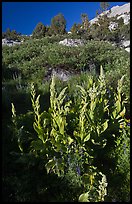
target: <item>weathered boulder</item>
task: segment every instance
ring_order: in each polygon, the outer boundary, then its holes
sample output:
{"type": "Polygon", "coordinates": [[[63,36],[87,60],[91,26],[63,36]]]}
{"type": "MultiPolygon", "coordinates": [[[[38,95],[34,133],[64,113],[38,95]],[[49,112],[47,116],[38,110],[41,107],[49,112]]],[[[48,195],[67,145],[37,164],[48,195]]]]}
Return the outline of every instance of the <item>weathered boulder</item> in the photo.
{"type": "Polygon", "coordinates": [[[130,40],[125,40],[127,41],[124,40],[120,42],[119,47],[123,48],[128,52],[130,52],[130,40]]]}
{"type": "Polygon", "coordinates": [[[124,48],[126,48],[130,47],[130,40],[126,40],[128,41],[122,41],[121,43],[124,48]]]}
{"type": "Polygon", "coordinates": [[[59,44],[61,44],[67,46],[75,46],[84,45],[83,41],[79,39],[64,39],[64,40],[59,42],[59,44]]]}
{"type": "Polygon", "coordinates": [[[5,38],[3,39],[2,40],[2,46],[5,45],[11,46],[16,45],[20,45],[22,42],[18,40],[13,41],[15,40],[10,40],[5,38]]]}
{"type": "Polygon", "coordinates": [[[56,67],[54,68],[48,68],[47,72],[45,76],[44,80],[49,80],[53,75],[59,79],[63,81],[68,81],[69,80],[71,76],[75,75],[75,73],[71,71],[66,70],[58,67],[59,68],[56,67]]]}
{"type": "Polygon", "coordinates": [[[53,69],[52,71],[52,75],[56,76],[58,78],[63,81],[68,81],[71,75],[71,73],[65,70],[57,69],[53,69]]]}
{"type": "Polygon", "coordinates": [[[124,49],[126,50],[126,51],[130,53],[130,47],[124,49]]]}

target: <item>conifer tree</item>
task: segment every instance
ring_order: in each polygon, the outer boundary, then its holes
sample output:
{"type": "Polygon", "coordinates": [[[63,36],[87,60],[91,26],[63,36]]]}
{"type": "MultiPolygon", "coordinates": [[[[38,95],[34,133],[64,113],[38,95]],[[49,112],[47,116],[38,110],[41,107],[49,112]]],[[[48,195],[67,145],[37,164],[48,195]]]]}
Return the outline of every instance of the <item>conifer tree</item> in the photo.
{"type": "Polygon", "coordinates": [[[108,2],[100,2],[100,6],[102,10],[102,12],[107,10],[109,7],[110,6],[108,2]]]}
{"type": "Polygon", "coordinates": [[[81,14],[82,23],[82,27],[84,30],[88,30],[89,26],[89,24],[88,15],[86,13],[82,13],[84,14],[81,14]]]}
{"type": "Polygon", "coordinates": [[[66,21],[64,17],[60,12],[59,14],[52,18],[51,21],[51,28],[54,32],[56,34],[62,34],[66,33],[66,21]]]}
{"type": "Polygon", "coordinates": [[[46,26],[44,26],[42,22],[39,22],[36,26],[33,32],[33,37],[35,37],[40,38],[45,36],[46,30],[46,26]]]}
{"type": "Polygon", "coordinates": [[[79,30],[80,32],[81,26],[82,25],[75,23],[74,23],[70,30],[72,33],[73,34],[78,34],[79,30]]]}
{"type": "Polygon", "coordinates": [[[17,32],[16,30],[12,30],[12,32],[10,28],[7,28],[6,32],[4,33],[2,33],[2,37],[5,38],[7,38],[9,40],[19,40],[21,33],[17,32]]]}

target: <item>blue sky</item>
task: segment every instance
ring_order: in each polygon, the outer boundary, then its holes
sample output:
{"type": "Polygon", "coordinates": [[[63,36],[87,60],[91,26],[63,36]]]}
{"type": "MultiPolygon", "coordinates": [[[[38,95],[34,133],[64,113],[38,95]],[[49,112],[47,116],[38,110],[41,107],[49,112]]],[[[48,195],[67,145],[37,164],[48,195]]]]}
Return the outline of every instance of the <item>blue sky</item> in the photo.
{"type": "MultiPolygon", "coordinates": [[[[37,23],[41,22],[45,25],[50,25],[51,23],[51,19],[59,13],[62,13],[66,19],[67,25],[66,29],[69,31],[73,24],[76,23],[81,23],[81,14],[83,13],[87,13],[89,20],[90,20],[95,17],[96,13],[96,12],[100,7],[100,2],[2,2],[2,32],[5,32],[7,28],[10,28],[11,30],[15,30],[20,33],[30,35],[33,31],[37,24],[37,23]]],[[[113,7],[114,6],[119,5],[119,6],[124,4],[128,2],[109,2],[110,6],[109,8],[113,7]]]]}

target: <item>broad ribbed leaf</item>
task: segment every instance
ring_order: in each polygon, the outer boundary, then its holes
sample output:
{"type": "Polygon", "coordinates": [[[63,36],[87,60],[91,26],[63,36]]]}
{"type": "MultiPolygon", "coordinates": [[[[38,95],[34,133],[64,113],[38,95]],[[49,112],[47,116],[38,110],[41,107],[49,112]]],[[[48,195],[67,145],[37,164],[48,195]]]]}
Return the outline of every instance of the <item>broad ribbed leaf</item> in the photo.
{"type": "Polygon", "coordinates": [[[35,149],[36,150],[43,150],[44,146],[42,141],[40,140],[36,140],[38,141],[32,141],[31,143],[31,147],[35,149]]]}
{"type": "Polygon", "coordinates": [[[83,194],[82,193],[79,197],[79,200],[77,201],[82,202],[89,202],[88,197],[88,192],[83,194]]]}
{"type": "Polygon", "coordinates": [[[52,169],[55,167],[56,161],[52,159],[50,160],[49,160],[47,164],[46,163],[45,167],[47,171],[48,174],[51,168],[52,169]]]}
{"type": "Polygon", "coordinates": [[[108,127],[108,121],[110,120],[106,120],[102,125],[102,129],[101,133],[105,131],[108,127]]]}
{"type": "Polygon", "coordinates": [[[84,138],[84,142],[88,141],[90,138],[90,133],[84,138]]]}

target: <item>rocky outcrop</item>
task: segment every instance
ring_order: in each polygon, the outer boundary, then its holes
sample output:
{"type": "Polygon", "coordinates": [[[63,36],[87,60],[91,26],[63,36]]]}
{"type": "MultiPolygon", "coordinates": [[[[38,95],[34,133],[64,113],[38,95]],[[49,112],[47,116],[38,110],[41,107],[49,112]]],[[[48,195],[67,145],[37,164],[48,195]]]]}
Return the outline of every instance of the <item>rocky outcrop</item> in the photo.
{"type": "Polygon", "coordinates": [[[130,47],[128,47],[124,49],[126,50],[126,51],[130,53],[130,47]]]}
{"type": "Polygon", "coordinates": [[[75,73],[71,71],[65,70],[61,68],[57,67],[59,68],[56,67],[54,68],[48,68],[47,72],[45,76],[44,80],[49,80],[53,75],[59,79],[63,81],[68,81],[69,80],[71,76],[75,75],[75,73]]]}
{"type": "Polygon", "coordinates": [[[124,48],[127,52],[130,52],[130,40],[126,40],[128,41],[121,41],[121,43],[120,47],[124,48]]]}
{"type": "Polygon", "coordinates": [[[5,45],[12,46],[17,45],[19,45],[23,42],[21,41],[17,41],[19,40],[13,41],[15,40],[9,40],[5,38],[3,39],[2,40],[2,46],[5,45]]]}
{"type": "Polygon", "coordinates": [[[130,40],[126,41],[122,41],[122,46],[125,48],[130,47],[130,40]]]}
{"type": "Polygon", "coordinates": [[[130,40],[123,40],[118,43],[114,43],[116,42],[112,43],[113,46],[116,46],[124,49],[128,52],[130,52],[130,40]]]}
{"type": "Polygon", "coordinates": [[[118,15],[117,19],[123,18],[124,22],[124,24],[128,25],[127,24],[129,23],[130,19],[130,14],[123,14],[119,16],[118,15]]]}
{"type": "Polygon", "coordinates": [[[65,70],[59,70],[61,69],[56,70],[58,69],[53,69],[52,71],[52,75],[56,76],[58,78],[63,81],[68,81],[71,76],[71,73],[65,70]]]}
{"type": "Polygon", "coordinates": [[[98,21],[99,16],[101,16],[105,14],[107,14],[107,17],[111,18],[112,17],[116,17],[117,15],[117,19],[121,18],[122,17],[124,21],[124,24],[128,24],[130,20],[130,3],[128,3],[121,6],[117,6],[119,5],[113,7],[109,10],[106,11],[102,13],[97,17],[91,20],[90,23],[91,25],[98,21]]]}
{"type": "Polygon", "coordinates": [[[121,6],[116,6],[111,8],[111,11],[108,15],[108,17],[113,17],[117,16],[117,20],[118,19],[122,17],[124,20],[124,24],[128,24],[128,23],[130,19],[130,3],[127,3],[121,6]]]}
{"type": "Polygon", "coordinates": [[[61,44],[67,46],[75,46],[84,45],[83,41],[79,39],[64,39],[64,40],[59,42],[59,44],[61,44]]]}

